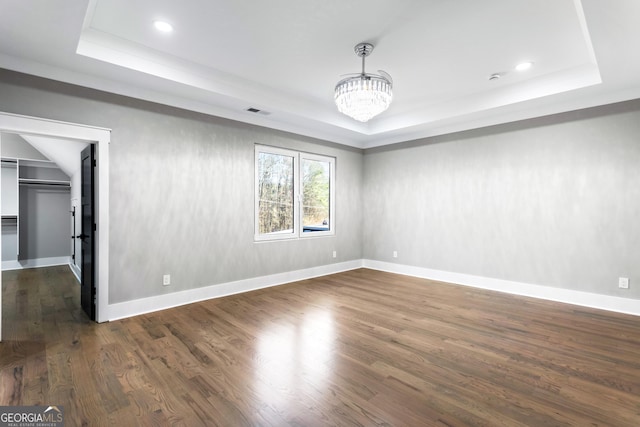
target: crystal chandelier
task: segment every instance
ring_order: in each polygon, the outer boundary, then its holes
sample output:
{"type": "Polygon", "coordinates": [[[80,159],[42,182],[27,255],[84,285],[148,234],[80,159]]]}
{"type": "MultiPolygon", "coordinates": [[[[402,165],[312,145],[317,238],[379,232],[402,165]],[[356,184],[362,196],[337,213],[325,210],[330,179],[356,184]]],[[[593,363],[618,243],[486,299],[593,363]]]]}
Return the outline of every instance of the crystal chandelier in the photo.
{"type": "Polygon", "coordinates": [[[379,74],[365,73],[365,57],[369,55],[372,51],[374,46],[368,43],[360,43],[354,47],[355,54],[362,58],[362,72],[357,74],[351,75],[339,81],[336,86],[334,97],[338,110],[358,121],[365,122],[386,110],[389,106],[392,100],[392,80],[390,76],[383,71],[379,70],[379,74]]]}

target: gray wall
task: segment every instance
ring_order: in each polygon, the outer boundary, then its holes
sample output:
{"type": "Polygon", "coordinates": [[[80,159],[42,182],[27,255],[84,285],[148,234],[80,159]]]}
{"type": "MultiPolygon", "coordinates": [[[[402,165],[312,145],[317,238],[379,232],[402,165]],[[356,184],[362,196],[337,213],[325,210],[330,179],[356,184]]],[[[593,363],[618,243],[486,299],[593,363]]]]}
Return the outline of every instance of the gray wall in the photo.
{"type": "Polygon", "coordinates": [[[0,111],[111,128],[110,161],[110,303],[114,303],[215,284],[362,258],[362,232],[361,207],[363,160],[361,151],[317,140],[190,112],[33,77],[0,69],[0,111]],[[253,191],[254,143],[297,149],[336,157],[337,193],[336,236],[293,241],[254,243],[253,238],[254,196],[253,191]],[[162,287],[162,276],[171,273],[171,287],[162,287]],[[337,259],[332,258],[332,250],[337,250],[337,259]]]}
{"type": "Polygon", "coordinates": [[[363,258],[542,285],[640,299],[640,265],[635,244],[640,241],[640,101],[625,103],[391,146],[362,152],[330,143],[0,70],[0,110],[112,128],[111,158],[110,303],[286,271],[363,258]],[[337,156],[337,233],[336,237],[284,242],[253,243],[253,146],[255,142],[337,156]],[[617,277],[631,277],[631,290],[618,290],[617,277]],[[161,287],[163,273],[172,274],[172,286],[161,287]],[[338,259],[331,259],[332,250],[338,251],[338,259]],[[400,257],[391,258],[395,249],[400,257]]]}
{"type": "MultiPolygon", "coordinates": [[[[52,257],[66,257],[70,256],[71,219],[69,209],[71,199],[70,195],[71,191],[69,187],[61,188],[49,185],[20,185],[19,192],[19,260],[33,260],[52,257]]],[[[70,178],[60,169],[50,164],[46,166],[19,166],[19,178],[68,181],[70,178]]]]}
{"type": "Polygon", "coordinates": [[[69,244],[71,231],[69,208],[70,204],[70,188],[58,188],[47,186],[28,186],[22,185],[19,192],[20,202],[20,231],[19,235],[20,255],[19,260],[32,260],[53,257],[70,257],[70,248],[69,244]]]}
{"type": "Polygon", "coordinates": [[[433,269],[632,298],[640,297],[640,100],[408,143],[392,147],[368,150],[365,154],[364,227],[364,258],[433,269]],[[631,278],[630,290],[617,289],[618,276],[631,278]],[[391,258],[394,250],[398,250],[398,259],[391,258]]]}

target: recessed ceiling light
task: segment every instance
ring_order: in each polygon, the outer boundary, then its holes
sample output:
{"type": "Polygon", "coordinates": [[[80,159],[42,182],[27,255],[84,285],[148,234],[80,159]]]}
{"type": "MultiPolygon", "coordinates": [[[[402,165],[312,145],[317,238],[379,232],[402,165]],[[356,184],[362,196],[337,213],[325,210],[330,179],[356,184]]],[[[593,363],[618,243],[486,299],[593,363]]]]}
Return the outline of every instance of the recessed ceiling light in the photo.
{"type": "Polygon", "coordinates": [[[516,65],[515,69],[518,71],[523,71],[527,70],[532,67],[533,63],[534,62],[523,62],[516,65]]]}
{"type": "Polygon", "coordinates": [[[159,31],[163,32],[168,33],[173,31],[173,26],[167,22],[158,20],[157,20],[153,22],[155,28],[159,31]]]}

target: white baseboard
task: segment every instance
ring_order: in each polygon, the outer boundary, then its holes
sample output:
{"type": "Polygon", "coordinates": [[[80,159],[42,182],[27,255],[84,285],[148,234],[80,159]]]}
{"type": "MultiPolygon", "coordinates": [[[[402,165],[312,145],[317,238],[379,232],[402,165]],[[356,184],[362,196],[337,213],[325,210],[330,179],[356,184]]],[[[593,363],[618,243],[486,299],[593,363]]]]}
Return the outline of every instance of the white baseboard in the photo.
{"type": "Polygon", "coordinates": [[[591,293],[566,289],[511,281],[423,268],[365,259],[362,265],[367,268],[444,282],[519,295],[605,310],[640,316],[640,300],[591,293]]]}
{"type": "Polygon", "coordinates": [[[17,260],[11,260],[7,261],[2,261],[1,267],[2,271],[14,270],[23,268],[18,262],[17,260]]]}
{"type": "Polygon", "coordinates": [[[362,267],[362,260],[350,261],[271,275],[214,285],[130,301],[108,305],[107,317],[110,321],[166,309],[209,299],[227,296],[274,286],[355,269],[362,267]]]}
{"type": "Polygon", "coordinates": [[[80,267],[79,267],[72,262],[69,262],[69,266],[72,272],[76,278],[78,282],[81,282],[81,278],[80,276],[81,272],[80,267]]]}
{"type": "Polygon", "coordinates": [[[640,300],[545,286],[444,271],[365,259],[345,262],[225,283],[108,305],[107,320],[116,320],[175,307],[204,300],[226,296],[341,272],[364,267],[372,269],[478,288],[593,308],[640,316],[640,300]]]}
{"type": "Polygon", "coordinates": [[[45,267],[55,266],[62,265],[66,265],[70,263],[70,259],[69,255],[64,257],[53,257],[34,259],[24,260],[20,260],[2,261],[2,271],[13,270],[30,268],[45,267]]]}

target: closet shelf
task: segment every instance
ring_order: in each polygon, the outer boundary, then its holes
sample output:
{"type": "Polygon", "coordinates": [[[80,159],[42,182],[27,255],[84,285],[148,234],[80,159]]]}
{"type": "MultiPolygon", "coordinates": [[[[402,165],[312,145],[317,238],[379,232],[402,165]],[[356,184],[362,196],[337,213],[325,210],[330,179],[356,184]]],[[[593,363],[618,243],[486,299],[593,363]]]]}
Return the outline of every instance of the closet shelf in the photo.
{"type": "Polygon", "coordinates": [[[51,186],[66,187],[70,187],[71,185],[70,181],[55,180],[39,179],[20,178],[18,181],[20,185],[42,185],[51,186]]]}

